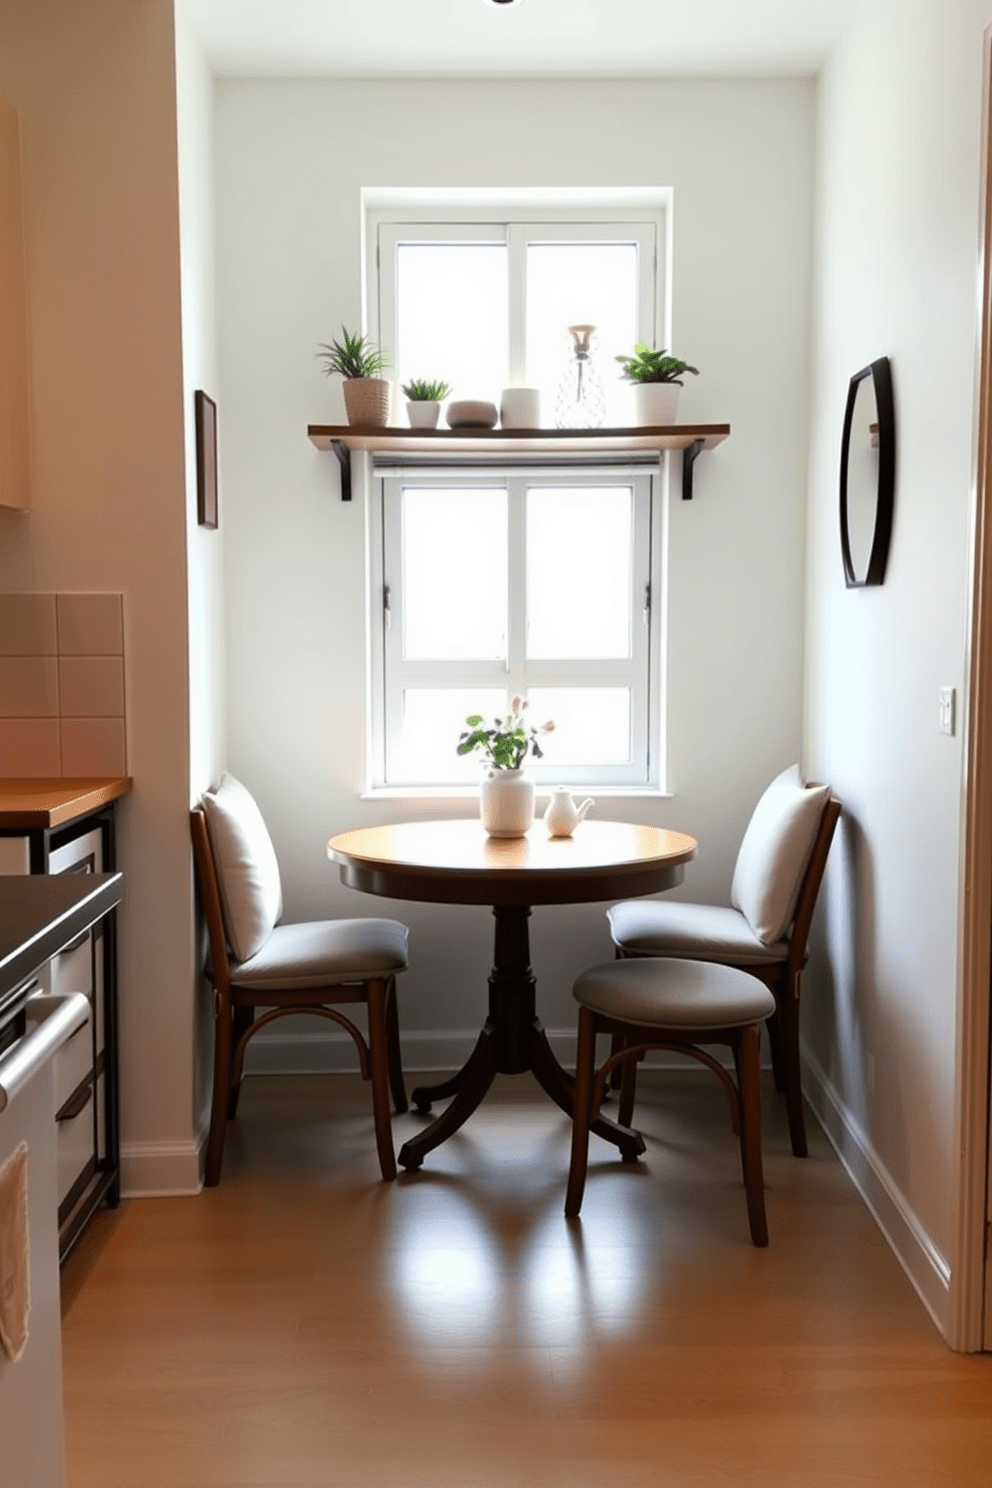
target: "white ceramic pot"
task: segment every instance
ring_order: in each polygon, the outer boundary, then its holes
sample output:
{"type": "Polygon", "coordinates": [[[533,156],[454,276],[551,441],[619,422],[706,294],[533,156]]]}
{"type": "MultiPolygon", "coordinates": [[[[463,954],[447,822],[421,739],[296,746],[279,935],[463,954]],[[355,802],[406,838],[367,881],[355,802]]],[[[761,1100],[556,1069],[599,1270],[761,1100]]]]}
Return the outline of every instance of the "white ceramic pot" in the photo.
{"type": "Polygon", "coordinates": [[[414,428],[433,429],[437,427],[440,409],[440,402],[431,400],[411,400],[406,403],[407,412],[410,426],[414,428]]]}
{"type": "Polygon", "coordinates": [[[492,769],[480,783],[480,816],[483,827],[490,836],[508,838],[524,836],[534,822],[535,784],[522,769],[492,769]]]}
{"type": "Polygon", "coordinates": [[[642,427],[670,426],[676,423],[679,394],[682,388],[676,383],[666,383],[634,382],[633,387],[637,424],[642,427]]]}
{"type": "Polygon", "coordinates": [[[353,425],[366,425],[376,427],[385,427],[389,424],[391,397],[391,382],[384,378],[354,378],[344,380],[343,392],[348,422],[353,425]]]}
{"type": "Polygon", "coordinates": [[[500,424],[505,429],[538,429],[540,425],[540,392],[538,388],[520,387],[503,389],[500,407],[500,424]]]}

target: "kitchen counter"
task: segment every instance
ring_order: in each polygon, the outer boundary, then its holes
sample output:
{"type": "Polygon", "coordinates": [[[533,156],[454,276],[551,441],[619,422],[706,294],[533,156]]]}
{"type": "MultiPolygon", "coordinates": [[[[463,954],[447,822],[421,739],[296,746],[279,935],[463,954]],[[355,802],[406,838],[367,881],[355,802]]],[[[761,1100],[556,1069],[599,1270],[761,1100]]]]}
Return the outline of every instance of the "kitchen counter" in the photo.
{"type": "Polygon", "coordinates": [[[123,875],[115,873],[14,876],[0,876],[0,1000],[70,942],[121,902],[123,895],[123,875]]]}
{"type": "Polygon", "coordinates": [[[72,778],[55,777],[33,778],[0,777],[0,830],[51,828],[63,825],[109,804],[130,792],[132,785],[131,777],[94,777],[72,778]]]}

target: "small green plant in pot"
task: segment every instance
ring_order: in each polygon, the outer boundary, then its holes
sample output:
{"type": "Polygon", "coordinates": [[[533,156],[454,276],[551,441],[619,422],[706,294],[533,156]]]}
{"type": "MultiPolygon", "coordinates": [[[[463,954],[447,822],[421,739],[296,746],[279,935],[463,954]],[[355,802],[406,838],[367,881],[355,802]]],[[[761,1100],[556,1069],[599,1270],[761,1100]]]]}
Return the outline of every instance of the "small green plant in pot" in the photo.
{"type": "Polygon", "coordinates": [[[458,755],[481,752],[488,765],[487,773],[480,786],[480,818],[487,833],[494,837],[521,837],[528,831],[534,820],[534,783],[521,769],[529,752],[539,759],[543,753],[539,741],[541,735],[555,730],[553,721],[533,726],[526,717],[528,704],[518,696],[513,699],[509,714],[504,718],[495,718],[488,724],[480,714],[469,715],[457,746],[458,755]]]}
{"type": "Polygon", "coordinates": [[[642,426],[667,426],[675,423],[679,393],[685,374],[698,375],[698,369],[680,358],[669,355],[665,349],[653,350],[644,342],[635,343],[634,356],[617,355],[616,360],[623,366],[623,378],[633,384],[638,423],[642,426]]]}
{"type": "Polygon", "coordinates": [[[320,345],[316,356],[323,362],[326,376],[339,375],[344,378],[343,391],[348,420],[350,424],[383,427],[389,423],[391,384],[382,374],[389,366],[388,356],[365,336],[349,332],[342,326],[341,338],[320,345]]]}
{"type": "Polygon", "coordinates": [[[402,387],[407,400],[407,411],[411,427],[434,428],[438,422],[441,402],[448,397],[451,390],[450,385],[441,380],[413,379],[402,387]]]}

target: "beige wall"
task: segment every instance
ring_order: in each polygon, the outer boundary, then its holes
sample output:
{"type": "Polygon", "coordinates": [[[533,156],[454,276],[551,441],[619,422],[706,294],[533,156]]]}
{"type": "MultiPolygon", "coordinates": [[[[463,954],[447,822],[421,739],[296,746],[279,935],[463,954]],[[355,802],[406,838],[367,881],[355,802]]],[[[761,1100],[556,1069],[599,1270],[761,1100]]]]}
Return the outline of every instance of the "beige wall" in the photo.
{"type": "Polygon", "coordinates": [[[185,478],[181,349],[174,49],[170,0],[17,0],[0,8],[0,89],[20,111],[22,137],[35,491],[34,509],[25,515],[0,510],[0,589],[121,592],[124,606],[128,751],[135,792],[120,807],[120,861],[127,878],[120,927],[124,1186],[140,1166],[147,1187],[195,1187],[198,1162],[193,1128],[191,882],[186,814],[189,801],[185,478]]]}

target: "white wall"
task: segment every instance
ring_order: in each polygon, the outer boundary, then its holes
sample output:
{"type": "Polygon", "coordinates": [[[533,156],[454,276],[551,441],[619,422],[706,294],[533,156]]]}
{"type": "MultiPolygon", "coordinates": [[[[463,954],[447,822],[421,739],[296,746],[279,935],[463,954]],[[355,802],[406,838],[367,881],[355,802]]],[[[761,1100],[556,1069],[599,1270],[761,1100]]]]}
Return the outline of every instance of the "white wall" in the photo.
{"type": "MultiPolygon", "coordinates": [[[[485,910],[444,910],[365,899],[341,888],[324,852],[330,833],[367,822],[470,810],[468,804],[364,803],[364,503],[340,503],[335,461],[309,445],[306,424],[344,420],[340,386],[323,380],[314,355],[318,342],[362,320],[360,189],[364,186],[671,186],[674,190],[674,348],[703,370],[683,391],[681,413],[687,421],[731,422],[731,439],[697,463],[696,500],[671,503],[670,800],[603,803],[597,811],[686,828],[703,844],[684,891],[713,900],[727,894],[736,846],[755,799],[770,776],[800,755],[814,88],[809,82],[341,82],[221,81],[215,86],[216,204],[230,766],[256,792],[277,840],[289,917],[395,912],[411,924],[413,966],[401,990],[407,1060],[415,1067],[460,1053],[451,1031],[479,1029],[491,950],[491,920],[485,910]]],[[[569,986],[577,970],[609,952],[601,911],[544,909],[532,921],[532,950],[544,1020],[570,1048],[574,1016],[569,986]]]]}
{"type": "Polygon", "coordinates": [[[22,128],[36,506],[28,515],[0,512],[0,589],[121,591],[125,600],[127,733],[134,793],[119,805],[119,860],[125,874],[125,900],[119,916],[124,1182],[163,1187],[195,1185],[197,1152],[193,1138],[191,880],[188,839],[188,710],[185,515],[174,50],[169,0],[38,0],[0,9],[0,88],[19,109],[22,128]]]}
{"type": "Polygon", "coordinates": [[[825,925],[804,996],[810,1093],[936,1319],[946,1328],[955,1228],[958,916],[962,739],[938,733],[938,688],[964,687],[976,322],[982,26],[992,13],[987,3],[875,0],[865,5],[819,81],[815,332],[807,584],[806,750],[812,774],[832,782],[846,809],[827,875],[825,925]],[[842,579],[837,516],[838,452],[848,378],[881,354],[892,358],[898,449],[893,543],[884,587],[847,592],[842,579]]]}
{"type": "MultiPolygon", "coordinates": [[[[219,778],[226,756],[223,597],[223,492],[218,491],[219,527],[214,529],[198,526],[197,481],[194,393],[200,388],[217,402],[213,185],[213,82],[195,26],[195,15],[188,5],[178,5],[175,12],[184,401],[189,649],[189,773],[190,805],[219,778]]],[[[213,1028],[210,989],[200,976],[194,998],[194,1082],[191,1118],[198,1138],[204,1136],[211,1078],[213,1028]]],[[[223,441],[223,415],[218,412],[218,445],[223,441]]],[[[198,954],[197,966],[205,965],[203,956],[198,954]]]]}

